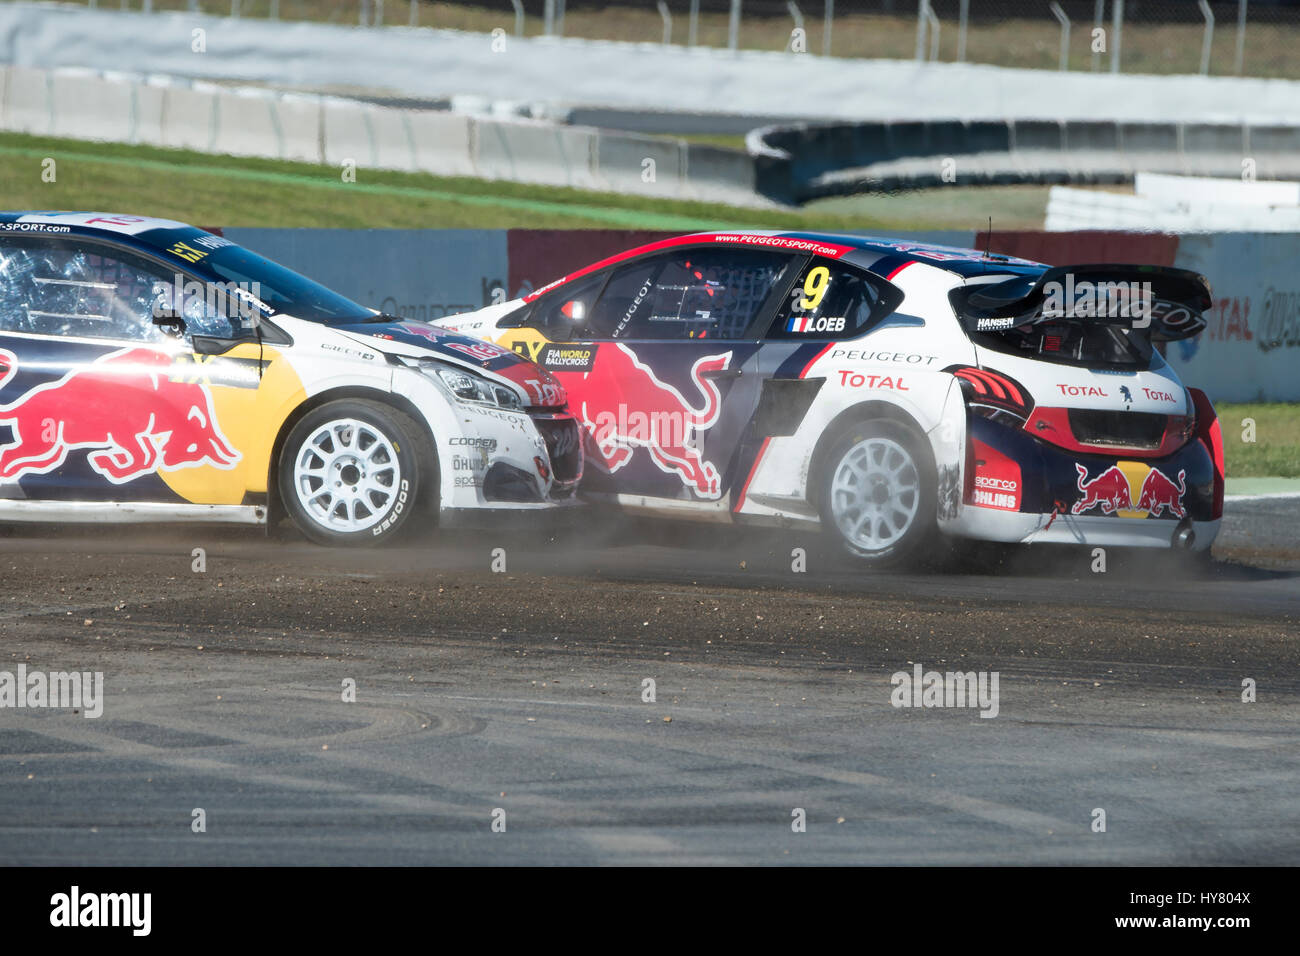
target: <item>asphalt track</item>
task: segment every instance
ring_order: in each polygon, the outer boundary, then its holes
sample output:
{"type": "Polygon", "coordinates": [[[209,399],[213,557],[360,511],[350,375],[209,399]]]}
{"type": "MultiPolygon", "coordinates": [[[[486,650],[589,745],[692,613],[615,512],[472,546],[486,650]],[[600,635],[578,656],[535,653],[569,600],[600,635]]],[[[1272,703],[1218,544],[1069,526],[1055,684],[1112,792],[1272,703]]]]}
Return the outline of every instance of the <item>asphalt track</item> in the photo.
{"type": "Polygon", "coordinates": [[[246,531],[16,532],[0,539],[0,671],[103,671],[103,715],[91,720],[67,710],[0,709],[0,864],[1055,864],[1294,864],[1300,861],[1300,675],[1296,638],[1300,637],[1300,498],[1232,502],[1215,564],[1206,570],[1146,552],[1108,553],[1106,573],[1093,573],[1090,553],[1041,547],[975,554],[963,570],[865,575],[800,535],[640,525],[593,517],[559,536],[446,532],[427,547],[349,554],[246,531]],[[893,708],[891,674],[926,669],[999,672],[999,712],[990,720],[970,708],[893,708]],[[808,548],[806,572],[791,571],[793,547],[808,548]],[[1257,701],[1242,702],[1242,679],[1256,681],[1257,701]],[[505,548],[506,571],[492,571],[493,548],[505,548]],[[807,832],[792,832],[794,809],[805,810],[807,832]],[[206,833],[191,831],[195,808],[206,812],[206,833]],[[1093,832],[1094,809],[1106,810],[1106,832],[1093,832]],[[344,680],[356,681],[356,703],[342,701],[344,680]],[[642,701],[644,679],[656,681],[656,701],[642,701]],[[202,547],[207,570],[193,571],[193,549],[202,547]],[[492,830],[495,809],[505,811],[505,833],[492,830]]]}

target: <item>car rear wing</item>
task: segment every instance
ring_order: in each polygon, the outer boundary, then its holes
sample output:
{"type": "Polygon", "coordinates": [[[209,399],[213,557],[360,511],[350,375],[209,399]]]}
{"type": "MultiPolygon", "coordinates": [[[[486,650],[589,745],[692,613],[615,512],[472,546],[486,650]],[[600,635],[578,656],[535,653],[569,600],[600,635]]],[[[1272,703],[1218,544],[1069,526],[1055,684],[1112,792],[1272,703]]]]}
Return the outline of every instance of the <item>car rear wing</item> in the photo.
{"type": "Polygon", "coordinates": [[[1080,322],[1148,330],[1152,341],[1171,341],[1193,337],[1207,326],[1204,315],[1213,301],[1207,278],[1192,271],[1163,266],[1088,264],[1050,268],[1037,276],[1012,276],[1003,281],[959,288],[952,293],[952,303],[966,331],[978,333],[1000,333],[1044,323],[1080,322]]]}

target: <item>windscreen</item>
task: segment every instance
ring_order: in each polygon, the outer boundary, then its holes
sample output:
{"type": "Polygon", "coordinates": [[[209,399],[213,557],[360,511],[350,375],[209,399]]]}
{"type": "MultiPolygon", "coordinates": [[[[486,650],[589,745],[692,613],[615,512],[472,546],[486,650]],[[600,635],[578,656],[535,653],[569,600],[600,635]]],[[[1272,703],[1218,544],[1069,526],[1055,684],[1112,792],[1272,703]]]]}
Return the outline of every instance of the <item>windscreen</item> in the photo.
{"type": "Polygon", "coordinates": [[[305,320],[329,325],[354,323],[372,317],[372,311],[308,278],[219,236],[197,229],[154,230],[144,237],[157,246],[159,252],[179,258],[191,269],[211,281],[233,284],[237,288],[245,290],[266,317],[282,314],[305,320]]]}

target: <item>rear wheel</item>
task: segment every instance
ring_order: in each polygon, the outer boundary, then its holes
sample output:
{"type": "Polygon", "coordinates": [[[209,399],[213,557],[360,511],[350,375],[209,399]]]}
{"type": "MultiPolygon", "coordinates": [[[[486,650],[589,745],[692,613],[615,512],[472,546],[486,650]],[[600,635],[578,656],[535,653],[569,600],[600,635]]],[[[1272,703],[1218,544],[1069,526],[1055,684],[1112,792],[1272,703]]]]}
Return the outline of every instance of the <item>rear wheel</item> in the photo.
{"type": "Polygon", "coordinates": [[[395,539],[419,522],[421,496],[438,494],[432,445],[424,429],[409,416],[389,406],[369,400],[345,399],[327,403],[307,413],[294,427],[285,441],[279,460],[279,487],[282,503],[300,531],[311,540],[330,545],[374,546],[395,539]]]}
{"type": "Polygon", "coordinates": [[[823,528],[848,552],[871,566],[884,567],[905,563],[922,556],[936,537],[936,481],[932,459],[924,437],[916,429],[891,421],[861,421],[848,426],[833,443],[821,472],[821,511],[823,528]]]}

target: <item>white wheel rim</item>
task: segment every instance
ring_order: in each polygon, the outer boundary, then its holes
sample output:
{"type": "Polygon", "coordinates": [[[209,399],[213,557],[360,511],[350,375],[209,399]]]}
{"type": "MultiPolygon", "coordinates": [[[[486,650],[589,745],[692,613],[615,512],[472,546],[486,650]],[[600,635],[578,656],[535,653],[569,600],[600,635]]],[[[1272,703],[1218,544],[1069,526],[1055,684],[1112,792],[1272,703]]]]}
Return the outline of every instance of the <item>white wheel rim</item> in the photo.
{"type": "Polygon", "coordinates": [[[374,425],[357,419],[348,418],[331,421],[314,429],[296,452],[294,467],[294,487],[302,507],[320,527],[340,532],[353,532],[365,530],[380,522],[393,506],[401,481],[401,471],[397,453],[390,439],[374,425]]]}
{"type": "Polygon", "coordinates": [[[882,551],[898,543],[914,523],[920,502],[920,475],[914,460],[905,447],[888,438],[873,437],[861,440],[844,454],[835,468],[831,488],[831,512],[838,529],[850,545],[863,551],[872,552],[882,551]]]}

